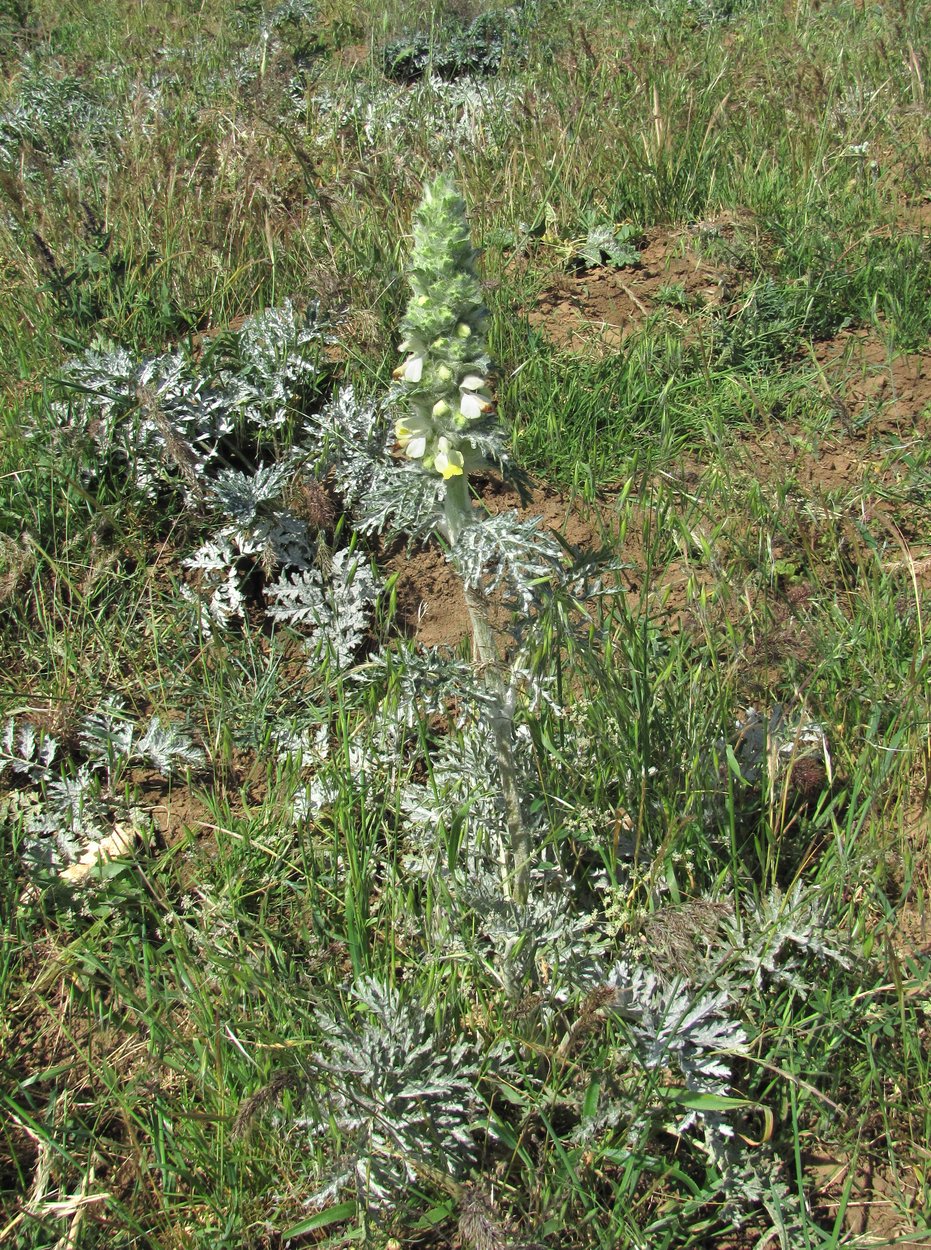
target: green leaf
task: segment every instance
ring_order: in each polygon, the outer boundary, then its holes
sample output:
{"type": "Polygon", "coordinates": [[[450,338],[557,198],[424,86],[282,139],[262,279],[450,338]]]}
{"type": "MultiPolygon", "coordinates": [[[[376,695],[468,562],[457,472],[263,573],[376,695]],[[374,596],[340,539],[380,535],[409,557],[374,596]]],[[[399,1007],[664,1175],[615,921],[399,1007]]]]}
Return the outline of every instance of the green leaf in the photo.
{"type": "Polygon", "coordinates": [[[283,1241],[326,1227],[339,1222],[345,1222],[355,1218],[357,1214],[357,1202],[349,1201],[323,1210],[284,1231],[280,1235],[283,1241]]]}
{"type": "Polygon", "coordinates": [[[452,1199],[433,1207],[427,1211],[412,1225],[415,1230],[426,1230],[432,1228],[450,1218],[454,1214],[456,1203],[452,1199]]]}
{"type": "Polygon", "coordinates": [[[731,1111],[739,1108],[754,1107],[759,1106],[754,1101],[743,1098],[708,1093],[702,1094],[694,1094],[684,1090],[670,1091],[677,1103],[689,1109],[703,1111],[731,1111]]]}
{"type": "Polygon", "coordinates": [[[628,240],[635,233],[632,227],[628,225],[618,228],[607,225],[598,225],[590,228],[585,241],[579,250],[579,256],[589,268],[606,263],[610,263],[618,267],[637,265],[640,260],[639,250],[628,240]]]}
{"type": "Polygon", "coordinates": [[[594,1116],[597,1110],[599,1097],[601,1086],[601,1082],[597,1079],[593,1079],[586,1092],[583,1103],[583,1117],[590,1118],[594,1116]]]}

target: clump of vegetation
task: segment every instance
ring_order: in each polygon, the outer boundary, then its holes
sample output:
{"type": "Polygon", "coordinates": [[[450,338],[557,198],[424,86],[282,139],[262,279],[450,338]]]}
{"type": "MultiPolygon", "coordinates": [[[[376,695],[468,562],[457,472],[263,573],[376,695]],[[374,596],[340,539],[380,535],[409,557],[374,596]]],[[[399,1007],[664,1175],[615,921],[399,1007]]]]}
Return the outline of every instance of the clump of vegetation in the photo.
{"type": "Polygon", "coordinates": [[[370,61],[403,13],[304,4],[166,7],[82,19],[31,3],[0,16],[0,322],[6,420],[0,487],[0,641],[7,680],[0,708],[0,1183],[3,1239],[22,1248],[450,1243],[476,1247],[851,1243],[861,1226],[887,1240],[920,1235],[926,1221],[928,962],[919,930],[927,884],[927,400],[919,354],[931,327],[931,263],[921,227],[924,11],[739,5],[546,6],[437,18],[390,82],[370,61]],[[574,341],[558,332],[582,308],[595,310],[574,341]]]}
{"type": "Polygon", "coordinates": [[[464,77],[484,77],[497,75],[505,56],[513,57],[518,63],[520,54],[520,11],[516,8],[503,8],[482,13],[467,23],[447,22],[432,32],[418,30],[386,44],[382,53],[383,70],[388,77],[404,83],[411,83],[426,75],[431,75],[443,80],[453,80],[464,77]]]}

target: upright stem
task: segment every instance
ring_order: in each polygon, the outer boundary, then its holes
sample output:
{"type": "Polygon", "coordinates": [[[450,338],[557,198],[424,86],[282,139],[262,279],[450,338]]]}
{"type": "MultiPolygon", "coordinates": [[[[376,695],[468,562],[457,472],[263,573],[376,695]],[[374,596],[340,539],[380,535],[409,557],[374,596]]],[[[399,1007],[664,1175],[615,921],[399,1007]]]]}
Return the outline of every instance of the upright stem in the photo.
{"type": "Polygon", "coordinates": [[[487,600],[480,590],[466,587],[464,592],[473,632],[473,656],[480,675],[493,698],[490,719],[509,836],[507,859],[507,883],[512,900],[522,905],[528,900],[531,851],[531,839],[524,820],[513,747],[513,728],[514,706],[513,693],[503,675],[493,631],[489,620],[487,600]]]}
{"type": "MultiPolygon", "coordinates": [[[[469,493],[468,473],[493,461],[495,443],[502,444],[502,430],[494,409],[494,386],[484,333],[487,320],[464,204],[450,177],[440,176],[424,190],[423,200],[415,213],[411,277],[412,295],[402,323],[404,360],[393,372],[408,400],[394,426],[398,447],[409,460],[420,461],[423,472],[441,475],[445,486],[442,518],[437,525],[454,554],[465,531],[476,522],[469,493]]],[[[515,688],[500,660],[485,595],[478,587],[464,591],[473,631],[474,663],[491,699],[490,721],[508,830],[507,844],[498,848],[505,888],[515,902],[527,902],[531,843],[523,816],[514,751],[515,688]]]]}
{"type": "MultiPolygon", "coordinates": [[[[508,830],[508,845],[504,855],[505,885],[514,901],[525,905],[528,896],[531,841],[524,819],[513,746],[514,694],[504,675],[491,621],[487,598],[479,588],[464,586],[464,596],[471,623],[473,640],[473,659],[480,677],[492,697],[490,721],[508,830]]],[[[464,474],[447,483],[444,509],[449,541],[453,550],[464,528],[477,523],[469,497],[467,480],[464,474]]]]}

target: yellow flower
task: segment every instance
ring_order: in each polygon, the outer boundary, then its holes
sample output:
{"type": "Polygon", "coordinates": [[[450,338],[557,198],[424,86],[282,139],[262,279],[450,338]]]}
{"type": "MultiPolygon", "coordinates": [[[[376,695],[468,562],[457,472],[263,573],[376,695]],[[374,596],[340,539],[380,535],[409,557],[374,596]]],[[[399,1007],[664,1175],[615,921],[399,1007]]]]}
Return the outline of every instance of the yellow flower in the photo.
{"type": "Polygon", "coordinates": [[[446,480],[464,474],[464,459],[461,453],[450,445],[449,440],[441,436],[437,441],[437,448],[434,458],[434,467],[446,480]]]}

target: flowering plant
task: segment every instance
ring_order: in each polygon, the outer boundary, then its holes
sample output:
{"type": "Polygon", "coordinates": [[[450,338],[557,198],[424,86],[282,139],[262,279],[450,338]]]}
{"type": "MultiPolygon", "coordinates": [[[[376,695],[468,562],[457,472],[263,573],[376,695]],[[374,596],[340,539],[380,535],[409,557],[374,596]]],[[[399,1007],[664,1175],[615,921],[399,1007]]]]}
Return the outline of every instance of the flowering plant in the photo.
{"type": "Polygon", "coordinates": [[[469,542],[481,520],[470,500],[468,474],[505,459],[503,431],[497,417],[484,333],[487,321],[464,204],[451,179],[442,175],[426,188],[414,220],[414,240],[410,276],[412,296],[402,323],[404,361],[395,371],[395,398],[406,410],[395,423],[396,438],[407,459],[419,462],[424,472],[439,475],[444,483],[442,531],[450,545],[452,562],[461,574],[473,633],[473,654],[493,699],[489,719],[495,746],[510,843],[501,856],[507,889],[518,902],[526,902],[529,881],[530,839],[523,813],[513,749],[513,725],[517,688],[502,671],[482,583],[488,559],[479,559],[477,576],[467,576],[469,542]]]}
{"type": "Polygon", "coordinates": [[[414,243],[410,275],[412,294],[402,325],[403,339],[400,346],[406,357],[393,374],[400,385],[395,394],[407,410],[395,423],[395,433],[406,458],[418,461],[426,471],[438,473],[446,483],[445,513],[448,536],[452,542],[471,515],[467,485],[468,473],[488,467],[490,457],[500,460],[503,449],[496,445],[500,439],[484,333],[488,316],[483,300],[463,202],[450,178],[442,176],[426,189],[414,223],[414,243]]]}

